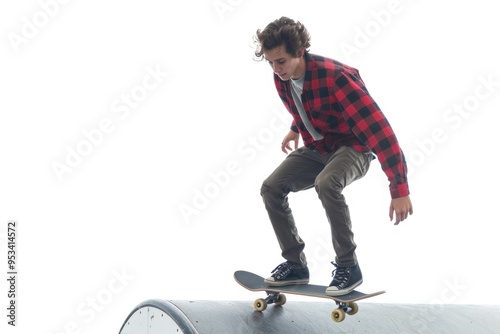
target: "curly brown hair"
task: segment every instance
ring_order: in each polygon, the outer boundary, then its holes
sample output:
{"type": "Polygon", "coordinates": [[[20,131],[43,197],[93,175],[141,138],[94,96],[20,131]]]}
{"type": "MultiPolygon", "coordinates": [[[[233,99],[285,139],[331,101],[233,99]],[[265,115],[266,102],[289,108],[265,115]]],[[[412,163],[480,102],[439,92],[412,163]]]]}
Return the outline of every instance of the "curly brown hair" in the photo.
{"type": "Polygon", "coordinates": [[[298,21],[295,21],[287,17],[282,17],[270,23],[266,26],[264,30],[257,30],[254,40],[256,45],[255,58],[257,60],[263,60],[263,55],[265,50],[270,50],[281,45],[285,45],[286,52],[295,57],[299,57],[302,50],[309,51],[311,37],[304,25],[298,21]]]}

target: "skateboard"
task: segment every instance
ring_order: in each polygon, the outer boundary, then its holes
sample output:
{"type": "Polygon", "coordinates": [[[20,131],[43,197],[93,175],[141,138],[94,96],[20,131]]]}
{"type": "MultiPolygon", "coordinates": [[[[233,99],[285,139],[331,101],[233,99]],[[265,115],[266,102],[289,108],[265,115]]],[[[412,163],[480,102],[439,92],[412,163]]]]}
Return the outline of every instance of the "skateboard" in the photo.
{"type": "Polygon", "coordinates": [[[284,293],[329,299],[335,301],[338,307],[332,311],[331,316],[332,320],[336,322],[340,322],[344,320],[347,314],[352,316],[358,312],[358,307],[356,301],[376,296],[385,293],[385,290],[367,294],[354,290],[345,295],[339,296],[332,296],[326,295],[325,291],[327,287],[318,285],[308,284],[303,284],[283,286],[271,286],[266,284],[263,277],[247,271],[235,271],[234,278],[238,284],[251,291],[263,291],[267,293],[267,297],[256,299],[253,305],[255,311],[261,312],[265,310],[268,304],[274,304],[278,306],[286,304],[286,297],[284,293]]]}

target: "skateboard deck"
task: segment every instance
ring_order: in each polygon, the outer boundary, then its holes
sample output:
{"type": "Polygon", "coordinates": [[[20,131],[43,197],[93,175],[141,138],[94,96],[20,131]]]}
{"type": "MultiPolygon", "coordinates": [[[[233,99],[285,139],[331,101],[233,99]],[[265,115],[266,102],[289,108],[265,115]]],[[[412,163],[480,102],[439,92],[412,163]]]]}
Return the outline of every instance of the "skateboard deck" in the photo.
{"type": "Polygon", "coordinates": [[[344,321],[345,314],[352,315],[358,312],[358,307],[356,301],[376,296],[385,293],[385,291],[380,291],[368,294],[355,290],[345,295],[339,296],[330,296],[325,293],[327,286],[316,285],[312,284],[303,284],[283,286],[271,286],[266,284],[263,277],[247,271],[235,271],[234,276],[235,281],[248,290],[257,292],[262,291],[267,293],[267,297],[257,299],[254,303],[254,310],[260,312],[266,309],[268,304],[283,305],[287,301],[284,293],[329,299],[335,301],[338,306],[331,314],[332,319],[337,322],[344,321]]]}

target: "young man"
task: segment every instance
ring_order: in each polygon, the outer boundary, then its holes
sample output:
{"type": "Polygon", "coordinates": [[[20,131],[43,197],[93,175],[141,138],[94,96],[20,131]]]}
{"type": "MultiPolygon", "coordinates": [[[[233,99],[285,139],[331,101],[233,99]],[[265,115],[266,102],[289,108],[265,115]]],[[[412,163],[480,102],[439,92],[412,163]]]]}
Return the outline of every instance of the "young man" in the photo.
{"type": "Polygon", "coordinates": [[[303,242],[298,233],[288,201],[288,194],[314,187],[322,203],[331,227],[331,237],[336,256],[332,274],[333,279],[325,292],[330,296],[347,294],[362,283],[362,275],[355,253],[356,245],[354,241],[349,212],[342,190],[349,184],[365,175],[375,154],[389,180],[391,199],[389,214],[391,221],[395,218],[395,226],[414,212],[409,195],[405,158],[394,133],[387,120],[368,92],[357,70],[332,59],[309,53],[310,37],[304,25],[285,16],[272,22],[263,30],[257,30],[256,39],[258,47],[254,55],[260,60],[265,59],[273,70],[278,95],[293,118],[290,132],[284,137],[281,148],[288,156],[264,182],[261,189],[261,194],[284,257],[286,261],[275,268],[265,282],[270,285],[279,286],[293,284],[308,284],[309,276],[303,242]],[[299,135],[304,140],[304,146],[298,148],[299,135]]]}

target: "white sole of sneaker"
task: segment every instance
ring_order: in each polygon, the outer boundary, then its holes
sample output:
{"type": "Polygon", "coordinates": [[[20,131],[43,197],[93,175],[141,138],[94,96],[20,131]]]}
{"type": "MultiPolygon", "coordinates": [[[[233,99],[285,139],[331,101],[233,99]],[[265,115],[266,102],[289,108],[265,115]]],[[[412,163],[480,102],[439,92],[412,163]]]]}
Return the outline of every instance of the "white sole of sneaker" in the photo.
{"type": "Polygon", "coordinates": [[[349,293],[359,286],[363,283],[363,280],[361,280],[351,285],[348,289],[338,290],[334,289],[330,289],[330,287],[325,290],[325,294],[329,296],[340,296],[345,295],[349,293]]]}
{"type": "Polygon", "coordinates": [[[290,281],[277,281],[265,279],[264,282],[266,284],[270,286],[274,286],[278,287],[292,285],[308,284],[309,283],[309,279],[296,280],[290,281]]]}

